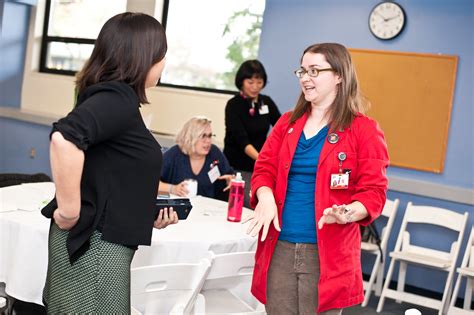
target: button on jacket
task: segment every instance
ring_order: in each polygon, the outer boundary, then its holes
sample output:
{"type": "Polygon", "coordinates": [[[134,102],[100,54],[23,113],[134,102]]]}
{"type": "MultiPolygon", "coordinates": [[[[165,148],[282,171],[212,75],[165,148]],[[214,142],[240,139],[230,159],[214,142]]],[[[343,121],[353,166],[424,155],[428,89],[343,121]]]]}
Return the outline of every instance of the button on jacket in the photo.
{"type": "MultiPolygon", "coordinates": [[[[337,131],[339,138],[337,142],[332,144],[326,139],[321,152],[316,179],[315,199],[316,223],[320,219],[325,209],[334,205],[349,204],[354,201],[360,201],[368,210],[368,217],[360,221],[343,225],[339,224],[325,224],[321,230],[316,230],[320,264],[320,276],[318,284],[318,313],[336,308],[343,308],[360,303],[364,300],[360,254],[360,237],[359,224],[367,225],[380,215],[385,202],[388,185],[386,170],[389,162],[387,149],[383,133],[375,121],[358,113],[351,126],[341,131],[337,131]],[[347,156],[342,165],[343,170],[350,170],[349,189],[331,190],[330,185],[331,174],[339,174],[339,160],[337,155],[343,151],[347,156]]],[[[307,113],[293,123],[289,124],[290,113],[285,113],[273,129],[262,150],[256,163],[252,179],[252,207],[258,203],[255,192],[262,186],[270,187],[273,191],[281,225],[282,212],[287,188],[289,167],[295,152],[297,143],[307,119],[307,113]]],[[[267,274],[279,233],[271,223],[266,240],[258,243],[252,286],[252,292],[259,301],[266,303],[267,274]]]]}

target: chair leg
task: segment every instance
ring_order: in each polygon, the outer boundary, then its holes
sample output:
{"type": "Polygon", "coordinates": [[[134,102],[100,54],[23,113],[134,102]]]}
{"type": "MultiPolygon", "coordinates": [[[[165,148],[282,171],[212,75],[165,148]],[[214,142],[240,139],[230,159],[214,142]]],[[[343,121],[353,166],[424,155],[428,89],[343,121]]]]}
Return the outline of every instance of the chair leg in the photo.
{"type": "MultiPolygon", "coordinates": [[[[400,261],[399,273],[398,277],[397,290],[398,292],[402,292],[404,291],[406,275],[407,265],[405,262],[400,261]]],[[[396,300],[396,303],[400,303],[403,301],[399,300],[396,300]]]]}
{"type": "Polygon", "coordinates": [[[378,254],[375,261],[371,274],[370,278],[367,284],[367,286],[365,292],[365,297],[363,302],[361,306],[366,307],[372,293],[372,289],[376,278],[377,276],[380,264],[380,254],[378,254]]]}
{"type": "Polygon", "coordinates": [[[462,280],[462,275],[459,274],[457,280],[455,284],[454,290],[452,295],[450,303],[449,302],[450,307],[454,307],[456,303],[458,294],[459,292],[460,287],[462,280]]]}
{"type": "Polygon", "coordinates": [[[465,293],[464,302],[464,309],[470,309],[472,301],[472,296],[474,285],[474,278],[468,277],[467,277],[465,293]]]}
{"type": "Polygon", "coordinates": [[[382,289],[383,285],[384,267],[384,263],[380,261],[379,268],[376,283],[376,287],[375,292],[376,296],[380,296],[382,289]]]}
{"type": "Polygon", "coordinates": [[[448,308],[449,303],[449,299],[452,293],[452,281],[454,273],[454,269],[448,273],[448,274],[444,291],[441,303],[441,308],[439,311],[439,315],[442,315],[446,313],[448,308]]]}
{"type": "Polygon", "coordinates": [[[394,267],[396,260],[392,258],[390,264],[386,279],[384,283],[383,287],[377,307],[376,312],[379,313],[382,311],[384,305],[385,297],[385,293],[387,289],[388,291],[389,283],[390,283],[394,268],[394,267]]]}

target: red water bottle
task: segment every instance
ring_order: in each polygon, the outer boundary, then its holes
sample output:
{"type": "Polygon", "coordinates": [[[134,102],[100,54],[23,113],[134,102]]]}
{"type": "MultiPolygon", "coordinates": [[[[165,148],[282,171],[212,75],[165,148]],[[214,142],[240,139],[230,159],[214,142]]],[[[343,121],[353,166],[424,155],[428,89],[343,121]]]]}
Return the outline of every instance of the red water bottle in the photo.
{"type": "Polygon", "coordinates": [[[240,172],[237,172],[236,176],[231,182],[228,205],[228,213],[227,220],[233,222],[240,222],[241,220],[242,211],[244,199],[244,193],[245,181],[243,181],[242,177],[240,172]]]}

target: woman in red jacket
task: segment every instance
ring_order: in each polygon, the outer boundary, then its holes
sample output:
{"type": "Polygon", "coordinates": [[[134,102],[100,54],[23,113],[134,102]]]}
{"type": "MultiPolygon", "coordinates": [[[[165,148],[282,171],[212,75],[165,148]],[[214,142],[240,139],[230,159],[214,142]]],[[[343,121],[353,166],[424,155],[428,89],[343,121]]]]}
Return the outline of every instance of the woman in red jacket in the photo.
{"type": "Polygon", "coordinates": [[[386,169],[389,163],[387,149],[383,133],[375,121],[363,115],[366,105],[360,93],[354,67],[347,49],[340,44],[326,43],[309,46],[304,52],[301,61],[301,66],[295,73],[299,80],[302,91],[294,110],[283,115],[275,126],[261,151],[255,167],[252,179],[252,205],[256,206],[253,214],[246,219],[250,222],[248,233],[252,235],[260,233],[252,286],[252,292],[266,307],[268,314],[341,314],[343,308],[363,302],[362,275],[360,261],[360,239],[359,224],[367,225],[380,214],[386,199],[387,184],[386,169]]]}

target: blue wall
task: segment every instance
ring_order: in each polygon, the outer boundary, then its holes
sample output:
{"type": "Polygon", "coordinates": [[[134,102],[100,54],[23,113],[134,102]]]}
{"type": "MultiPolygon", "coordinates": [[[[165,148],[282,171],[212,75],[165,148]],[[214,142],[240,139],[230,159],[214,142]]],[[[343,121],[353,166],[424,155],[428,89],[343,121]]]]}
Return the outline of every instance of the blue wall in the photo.
{"type": "Polygon", "coordinates": [[[52,127],[28,123],[4,118],[0,118],[0,146],[2,149],[0,156],[0,173],[37,173],[42,172],[51,175],[49,163],[49,134],[52,127]],[[34,158],[29,157],[32,147],[37,152],[34,158]]]}
{"type": "MultiPolygon", "coordinates": [[[[458,187],[474,188],[473,154],[474,148],[472,120],[473,95],[474,21],[474,0],[396,0],[405,10],[407,17],[407,23],[403,33],[393,40],[383,41],[376,39],[368,30],[368,17],[370,11],[380,0],[267,0],[260,43],[259,57],[267,69],[269,80],[264,92],[274,99],[283,112],[292,108],[300,92],[298,82],[293,72],[299,65],[302,52],[309,45],[320,42],[339,42],[350,48],[372,49],[426,53],[439,53],[459,56],[457,78],[445,164],[444,174],[435,174],[392,167],[388,170],[389,175],[458,187]]],[[[407,202],[411,201],[415,204],[423,204],[447,208],[460,212],[470,212],[469,227],[474,223],[474,207],[467,205],[394,192],[389,192],[389,198],[400,198],[401,202],[393,231],[398,231],[407,202]]],[[[406,283],[420,287],[441,292],[445,279],[442,274],[422,272],[412,273],[409,268],[409,277],[406,283]]],[[[445,234],[435,234],[430,241],[440,247],[445,239],[445,234]]],[[[395,236],[389,245],[389,251],[394,248],[395,236]]],[[[368,266],[364,266],[364,270],[368,272],[368,266]]]]}
{"type": "Polygon", "coordinates": [[[16,107],[20,107],[21,99],[21,90],[27,41],[29,21],[31,6],[19,3],[0,1],[0,23],[1,27],[0,46],[0,106],[16,107]]]}

